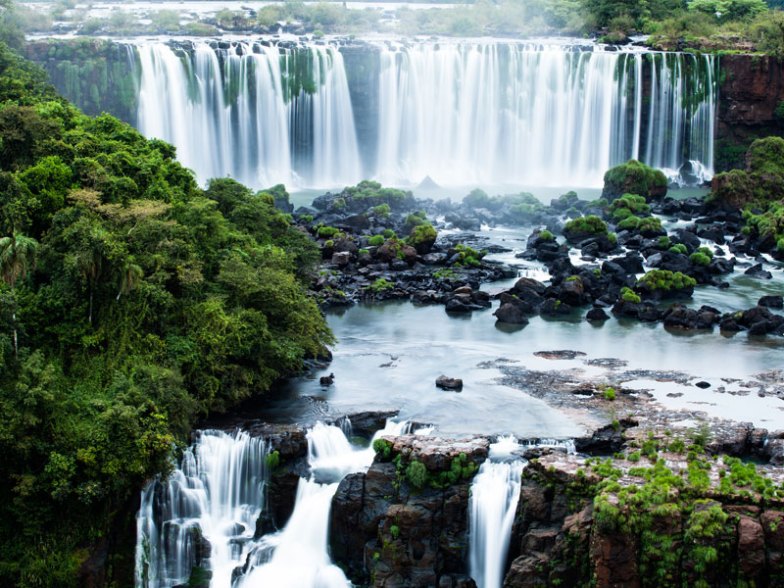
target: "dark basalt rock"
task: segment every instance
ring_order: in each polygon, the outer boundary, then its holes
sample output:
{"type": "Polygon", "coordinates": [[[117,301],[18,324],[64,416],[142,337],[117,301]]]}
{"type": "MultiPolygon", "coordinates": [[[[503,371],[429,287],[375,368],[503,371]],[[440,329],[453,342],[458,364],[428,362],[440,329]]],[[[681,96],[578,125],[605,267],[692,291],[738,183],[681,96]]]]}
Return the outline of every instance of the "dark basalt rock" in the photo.
{"type": "Polygon", "coordinates": [[[461,391],[463,387],[463,380],[458,378],[453,378],[443,375],[441,375],[436,379],[435,384],[438,388],[445,390],[456,391],[461,391]]]}
{"type": "Polygon", "coordinates": [[[637,426],[638,422],[632,419],[620,419],[618,426],[608,425],[594,431],[590,437],[584,437],[575,439],[575,447],[578,452],[593,456],[602,456],[611,455],[619,451],[622,447],[625,441],[625,437],[624,433],[626,429],[637,426]]]}
{"type": "Polygon", "coordinates": [[[503,303],[493,314],[496,316],[498,322],[519,325],[527,325],[529,321],[526,317],[523,309],[520,305],[510,302],[503,303]]]}
{"type": "Polygon", "coordinates": [[[761,279],[772,279],[772,275],[770,271],[764,270],[762,264],[758,263],[753,266],[745,271],[744,274],[753,277],[761,279]]]}
{"type": "Polygon", "coordinates": [[[777,309],[784,309],[784,298],[780,295],[767,295],[760,298],[758,302],[758,306],[777,309]]]}
{"type": "Polygon", "coordinates": [[[607,320],[611,317],[601,308],[593,307],[586,315],[586,319],[590,321],[597,322],[602,322],[607,320]]]}

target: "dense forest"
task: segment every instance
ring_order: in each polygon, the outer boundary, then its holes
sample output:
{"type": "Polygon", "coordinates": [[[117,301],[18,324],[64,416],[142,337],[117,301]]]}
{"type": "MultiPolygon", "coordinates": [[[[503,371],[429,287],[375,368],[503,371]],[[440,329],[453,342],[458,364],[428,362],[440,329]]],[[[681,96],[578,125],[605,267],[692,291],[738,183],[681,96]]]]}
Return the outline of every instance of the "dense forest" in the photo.
{"type": "Polygon", "coordinates": [[[114,516],[151,476],[168,469],[172,446],[185,441],[195,419],[266,391],[276,379],[300,368],[304,358],[321,355],[332,338],[318,309],[303,287],[318,255],[315,245],[272,205],[275,197],[287,197],[281,187],[256,195],[230,179],[212,181],[206,190],[199,189],[190,172],[177,164],[172,146],[145,138],[110,115],[89,118],[52,92],[42,72],[2,45],[0,49],[0,235],[0,409],[4,416],[0,429],[3,486],[0,495],[0,585],[71,587],[90,549],[119,524],[114,516]]]}

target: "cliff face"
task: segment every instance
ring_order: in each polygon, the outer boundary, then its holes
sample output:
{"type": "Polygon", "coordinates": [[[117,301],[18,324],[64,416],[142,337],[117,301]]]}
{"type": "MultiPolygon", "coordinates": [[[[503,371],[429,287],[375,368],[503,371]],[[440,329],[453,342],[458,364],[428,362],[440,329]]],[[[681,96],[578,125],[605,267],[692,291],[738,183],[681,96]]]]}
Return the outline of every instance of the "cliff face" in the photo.
{"type": "Polygon", "coordinates": [[[772,57],[745,55],[730,55],[721,57],[720,87],[716,142],[716,168],[720,171],[735,167],[743,168],[743,158],[748,146],[755,139],[770,135],[781,135],[784,131],[784,63],[772,57]]]}

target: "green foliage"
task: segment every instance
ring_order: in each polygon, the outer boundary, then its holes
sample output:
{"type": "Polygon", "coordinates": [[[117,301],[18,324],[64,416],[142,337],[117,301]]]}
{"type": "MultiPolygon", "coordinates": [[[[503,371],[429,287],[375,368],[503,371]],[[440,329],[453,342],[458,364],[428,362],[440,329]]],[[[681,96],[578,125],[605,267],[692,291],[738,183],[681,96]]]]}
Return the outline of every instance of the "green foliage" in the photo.
{"type": "Polygon", "coordinates": [[[588,235],[608,235],[608,226],[602,219],[595,215],[588,215],[575,218],[567,222],[564,227],[564,234],[568,236],[573,235],[581,236],[588,235]]]}
{"type": "Polygon", "coordinates": [[[412,460],[406,468],[405,473],[406,478],[411,485],[418,489],[423,489],[427,483],[428,479],[428,473],[425,465],[421,461],[412,460]]]}
{"type": "Polygon", "coordinates": [[[650,207],[646,202],[645,197],[627,193],[618,198],[610,203],[608,210],[614,220],[622,220],[632,215],[646,215],[650,213],[650,207]]]}
{"type": "Polygon", "coordinates": [[[280,454],[279,450],[275,450],[269,453],[268,453],[265,459],[265,464],[269,470],[273,470],[280,466],[281,461],[280,454]]]}
{"type": "Polygon", "coordinates": [[[391,457],[393,444],[386,440],[379,438],[374,441],[372,446],[375,453],[378,458],[383,461],[388,461],[391,457]]]}
{"type": "Polygon", "coordinates": [[[759,14],[767,12],[767,6],[764,0],[690,0],[687,4],[689,11],[697,11],[714,16],[718,21],[732,21],[745,19],[749,19],[759,14]]]}
{"type": "Polygon", "coordinates": [[[680,272],[673,272],[669,270],[655,270],[648,271],[638,282],[638,286],[646,289],[650,291],[673,292],[693,288],[696,284],[696,280],[693,278],[680,272]]]}
{"type": "Polygon", "coordinates": [[[383,245],[385,238],[383,235],[373,235],[375,236],[371,236],[368,240],[368,245],[373,246],[377,247],[383,245]]]}
{"type": "Polygon", "coordinates": [[[546,229],[544,229],[539,232],[538,236],[539,240],[548,242],[553,241],[556,239],[554,234],[550,231],[546,229]]]}
{"type": "Polygon", "coordinates": [[[677,243],[669,247],[668,251],[672,253],[680,254],[684,255],[688,253],[688,249],[685,245],[681,243],[677,243]]]}
{"type": "Polygon", "coordinates": [[[437,238],[437,230],[430,224],[425,222],[414,227],[406,241],[406,243],[414,247],[419,251],[429,250],[435,242],[437,238]]]}
{"type": "Polygon", "coordinates": [[[454,265],[461,266],[479,267],[481,264],[481,260],[485,255],[484,251],[478,251],[465,244],[460,243],[455,246],[455,251],[458,256],[458,258],[454,265]]]}
{"type": "Polygon", "coordinates": [[[372,292],[377,294],[394,288],[394,283],[382,277],[377,279],[371,284],[367,288],[372,292]]]}
{"type": "Polygon", "coordinates": [[[315,303],[305,294],[305,268],[314,258],[315,246],[273,206],[273,193],[255,194],[232,180],[213,180],[205,191],[198,188],[191,173],[174,160],[174,148],[158,140],[147,140],[129,126],[109,116],[86,117],[40,82],[41,74],[0,45],[0,190],[0,259],[3,281],[0,285],[0,408],[5,416],[0,428],[3,486],[0,492],[0,585],[72,586],[89,550],[117,524],[116,517],[150,477],[169,471],[173,446],[184,441],[196,418],[229,408],[250,395],[263,395],[276,379],[300,369],[305,358],[320,354],[333,339],[315,303]]]}
{"type": "Polygon", "coordinates": [[[699,247],[697,251],[693,252],[689,257],[690,261],[696,265],[707,266],[710,264],[713,258],[713,252],[710,248],[702,246],[704,247],[699,247]]]}
{"type": "Polygon", "coordinates": [[[327,239],[335,237],[340,231],[337,228],[329,226],[322,226],[318,228],[317,233],[318,237],[321,238],[327,239]]]}
{"type": "Polygon", "coordinates": [[[616,393],[615,389],[611,387],[604,388],[603,395],[604,400],[613,401],[616,399],[616,393]]]}
{"type": "Polygon", "coordinates": [[[616,166],[607,171],[604,176],[604,186],[601,197],[613,200],[622,197],[627,194],[636,195],[648,200],[666,195],[667,189],[667,180],[662,172],[635,160],[630,160],[626,163],[616,166]]]}
{"type": "Polygon", "coordinates": [[[391,207],[387,203],[383,203],[377,206],[376,206],[371,209],[374,215],[381,218],[388,218],[391,212],[391,207]]]}

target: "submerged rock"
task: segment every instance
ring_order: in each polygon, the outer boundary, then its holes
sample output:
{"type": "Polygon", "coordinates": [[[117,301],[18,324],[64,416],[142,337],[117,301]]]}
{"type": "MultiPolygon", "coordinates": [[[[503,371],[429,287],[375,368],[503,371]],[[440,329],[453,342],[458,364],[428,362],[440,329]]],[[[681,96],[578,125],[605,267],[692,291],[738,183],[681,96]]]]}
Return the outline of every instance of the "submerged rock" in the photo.
{"type": "Polygon", "coordinates": [[[458,378],[452,378],[442,375],[437,378],[435,383],[437,387],[444,390],[461,391],[463,387],[463,380],[458,378]]]}

